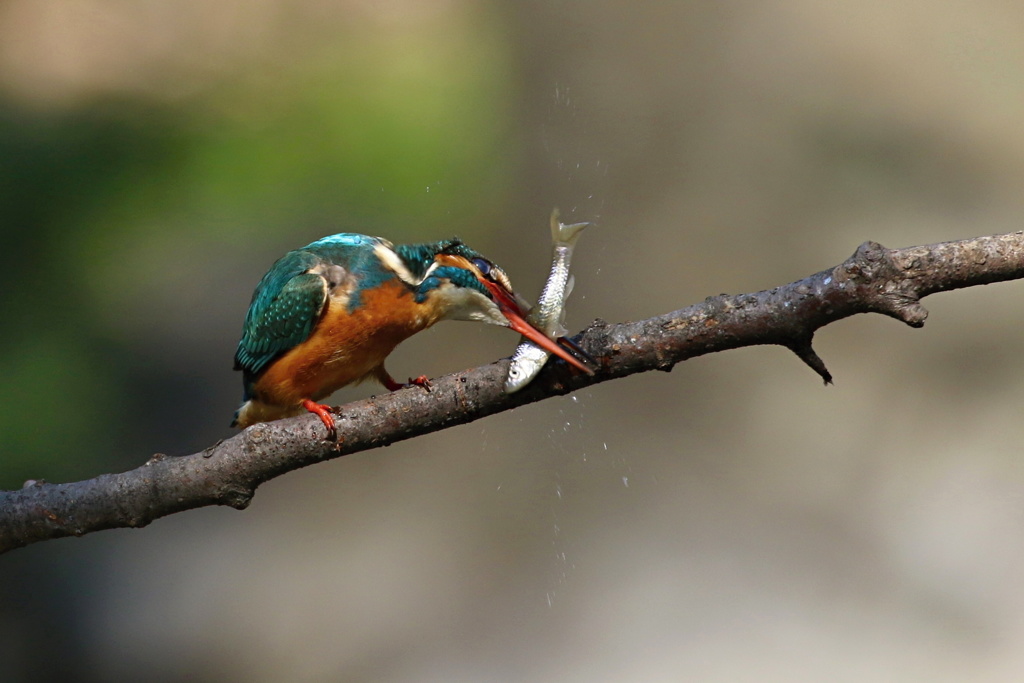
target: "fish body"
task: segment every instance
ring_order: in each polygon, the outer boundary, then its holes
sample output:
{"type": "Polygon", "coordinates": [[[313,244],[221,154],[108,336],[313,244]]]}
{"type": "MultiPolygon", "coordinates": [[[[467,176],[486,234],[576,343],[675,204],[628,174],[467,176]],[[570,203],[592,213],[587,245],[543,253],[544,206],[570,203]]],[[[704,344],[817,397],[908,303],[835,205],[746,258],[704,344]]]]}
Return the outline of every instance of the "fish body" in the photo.
{"type": "MultiPolygon", "coordinates": [[[[564,306],[573,286],[573,279],[569,271],[572,255],[577,241],[583,229],[591,224],[586,222],[566,225],[560,222],[557,208],[551,215],[551,226],[553,247],[551,271],[537,305],[527,318],[532,325],[553,340],[566,334],[564,323],[564,306]]],[[[547,361],[550,353],[524,338],[517,348],[512,358],[504,388],[505,393],[511,394],[523,388],[536,377],[547,361]]]]}

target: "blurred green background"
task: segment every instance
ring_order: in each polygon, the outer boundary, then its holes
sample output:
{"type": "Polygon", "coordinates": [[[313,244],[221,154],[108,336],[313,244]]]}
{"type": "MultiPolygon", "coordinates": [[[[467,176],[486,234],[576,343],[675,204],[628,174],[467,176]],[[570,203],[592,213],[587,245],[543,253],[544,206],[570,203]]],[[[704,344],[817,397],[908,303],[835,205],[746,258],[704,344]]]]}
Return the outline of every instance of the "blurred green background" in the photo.
{"type": "MultiPolygon", "coordinates": [[[[1024,8],[994,0],[868,1],[856,4],[780,2],[383,2],[40,2],[0,1],[0,210],[4,372],[0,382],[0,487],[17,489],[26,478],[68,481],[139,466],[154,452],[191,453],[225,437],[242,388],[230,362],[253,286],[278,255],[328,233],[357,230],[405,243],[458,235],[503,266],[523,293],[535,298],[547,272],[549,210],[596,223],[577,251],[569,325],[647,318],[717,294],[770,288],[840,262],[867,238],[895,247],[1018,230],[1024,213],[1024,8]]],[[[247,512],[210,508],[162,519],[150,526],[40,544],[0,557],[0,666],[5,680],[472,681],[1019,680],[1024,673],[1024,494],[1020,282],[930,297],[931,318],[920,332],[879,316],[850,319],[820,331],[817,346],[837,380],[828,389],[788,351],[762,347],[696,359],[663,374],[635,377],[285,476],[262,487],[247,512]]],[[[480,325],[444,324],[405,343],[388,362],[393,375],[439,375],[511,354],[516,335],[480,325]]],[[[339,392],[339,403],[380,391],[364,385],[339,392]]]]}

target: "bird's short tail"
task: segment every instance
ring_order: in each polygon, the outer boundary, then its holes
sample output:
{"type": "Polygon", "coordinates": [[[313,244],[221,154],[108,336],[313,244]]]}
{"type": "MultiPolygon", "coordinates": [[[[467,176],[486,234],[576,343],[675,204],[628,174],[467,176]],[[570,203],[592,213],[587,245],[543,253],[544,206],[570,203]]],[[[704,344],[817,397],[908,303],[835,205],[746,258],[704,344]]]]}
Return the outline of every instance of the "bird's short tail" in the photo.
{"type": "Polygon", "coordinates": [[[301,405],[287,406],[281,406],[264,403],[256,399],[249,399],[243,403],[235,413],[230,427],[243,429],[259,422],[266,422],[302,414],[305,410],[301,405]]]}

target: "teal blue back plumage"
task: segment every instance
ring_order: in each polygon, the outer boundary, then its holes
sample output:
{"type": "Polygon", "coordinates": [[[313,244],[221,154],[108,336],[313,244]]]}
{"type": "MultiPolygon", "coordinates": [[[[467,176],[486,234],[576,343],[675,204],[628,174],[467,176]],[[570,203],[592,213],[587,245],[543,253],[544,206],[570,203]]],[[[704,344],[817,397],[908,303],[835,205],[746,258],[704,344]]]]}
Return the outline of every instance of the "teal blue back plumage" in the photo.
{"type": "MultiPolygon", "coordinates": [[[[275,263],[256,286],[243,327],[243,333],[235,354],[235,369],[245,371],[247,385],[274,359],[309,338],[324,309],[328,294],[326,282],[322,276],[308,271],[326,264],[338,264],[348,273],[357,273],[358,289],[375,286],[389,276],[374,255],[373,248],[384,241],[377,238],[351,233],[342,233],[320,239],[300,249],[289,252],[275,263]]],[[[349,306],[358,306],[358,292],[354,292],[349,306]]]]}
{"type": "Polygon", "coordinates": [[[235,370],[245,370],[246,375],[257,375],[272,359],[307,339],[322,310],[326,295],[323,277],[306,272],[319,263],[319,259],[309,252],[293,251],[281,258],[264,276],[255,290],[243,327],[243,334],[235,353],[235,370]]]}

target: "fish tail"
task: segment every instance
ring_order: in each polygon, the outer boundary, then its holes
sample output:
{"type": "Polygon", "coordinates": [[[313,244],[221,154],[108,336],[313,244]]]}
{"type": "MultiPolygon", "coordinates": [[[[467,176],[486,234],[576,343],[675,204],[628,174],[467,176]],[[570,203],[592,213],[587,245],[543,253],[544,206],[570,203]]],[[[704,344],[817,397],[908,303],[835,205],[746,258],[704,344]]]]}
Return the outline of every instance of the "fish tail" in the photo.
{"type": "Polygon", "coordinates": [[[588,222],[584,222],[571,224],[561,224],[559,211],[556,207],[553,211],[550,219],[553,242],[558,245],[562,245],[573,247],[583,229],[592,224],[588,222]]]}

